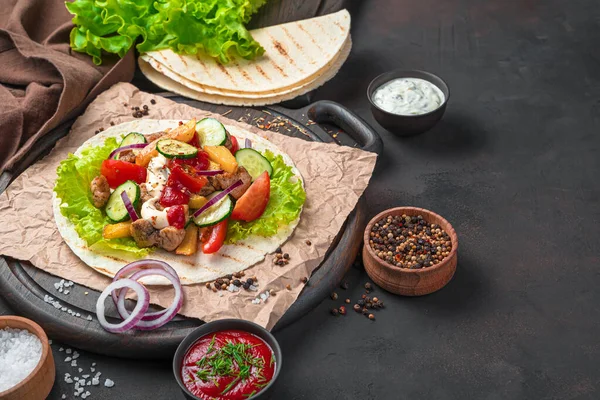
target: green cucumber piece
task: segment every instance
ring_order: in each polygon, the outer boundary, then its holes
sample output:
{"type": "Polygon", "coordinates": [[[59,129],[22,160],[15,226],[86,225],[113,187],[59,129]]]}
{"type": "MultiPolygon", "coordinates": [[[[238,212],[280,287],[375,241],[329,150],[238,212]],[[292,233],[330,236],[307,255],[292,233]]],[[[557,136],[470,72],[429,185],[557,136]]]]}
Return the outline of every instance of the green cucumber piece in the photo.
{"type": "Polygon", "coordinates": [[[217,120],[213,118],[204,118],[196,124],[195,130],[199,137],[201,146],[222,146],[226,144],[227,140],[227,133],[225,127],[217,120]]]}
{"type": "MultiPolygon", "coordinates": [[[[130,132],[132,133],[127,134],[122,141],[118,147],[122,147],[133,144],[140,144],[147,143],[145,136],[139,133],[135,132],[130,132]]],[[[139,150],[130,150],[132,151],[134,155],[138,155],[139,150]]],[[[120,154],[116,155],[116,159],[120,159],[120,154]]]]}
{"type": "Polygon", "coordinates": [[[116,223],[126,221],[130,219],[129,214],[121,197],[121,192],[125,191],[130,200],[136,209],[141,199],[141,193],[139,185],[133,181],[129,180],[116,188],[109,198],[105,210],[107,215],[110,220],[116,223]]]}
{"type": "Polygon", "coordinates": [[[257,178],[266,170],[270,177],[273,173],[273,169],[269,161],[261,154],[257,151],[251,148],[245,148],[237,151],[235,155],[236,160],[239,166],[243,166],[248,172],[251,175],[253,180],[257,178]]]}
{"type": "Polygon", "coordinates": [[[187,159],[196,157],[198,150],[197,148],[191,145],[184,142],[172,139],[164,139],[158,141],[156,147],[157,151],[164,156],[168,158],[178,158],[187,159]]]}
{"type": "Polygon", "coordinates": [[[146,137],[143,135],[139,133],[135,132],[130,132],[132,133],[127,134],[124,138],[119,146],[120,147],[122,147],[133,144],[140,144],[147,143],[146,137]]]}
{"type": "MultiPolygon", "coordinates": [[[[222,199],[218,202],[210,207],[197,217],[193,219],[195,224],[200,227],[206,227],[214,225],[228,218],[232,212],[234,207],[234,204],[229,195],[228,195],[222,199]]],[[[209,201],[211,199],[222,191],[218,191],[206,197],[209,201]]]]}

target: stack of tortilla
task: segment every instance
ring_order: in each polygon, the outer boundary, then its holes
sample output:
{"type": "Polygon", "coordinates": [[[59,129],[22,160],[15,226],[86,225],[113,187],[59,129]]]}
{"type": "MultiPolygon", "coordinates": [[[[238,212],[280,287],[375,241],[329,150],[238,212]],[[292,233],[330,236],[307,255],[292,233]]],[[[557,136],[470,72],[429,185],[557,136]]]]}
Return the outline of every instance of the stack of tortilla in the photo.
{"type": "Polygon", "coordinates": [[[315,89],[334,77],[348,57],[351,49],[350,26],[350,15],[345,9],[335,13],[310,19],[249,31],[252,35],[265,49],[265,54],[254,60],[246,60],[240,57],[234,57],[230,63],[224,65],[205,55],[194,55],[178,54],[169,49],[149,52],[140,56],[139,61],[140,69],[148,79],[165,90],[198,100],[218,104],[237,106],[253,106],[273,104],[292,99],[315,89]]]}

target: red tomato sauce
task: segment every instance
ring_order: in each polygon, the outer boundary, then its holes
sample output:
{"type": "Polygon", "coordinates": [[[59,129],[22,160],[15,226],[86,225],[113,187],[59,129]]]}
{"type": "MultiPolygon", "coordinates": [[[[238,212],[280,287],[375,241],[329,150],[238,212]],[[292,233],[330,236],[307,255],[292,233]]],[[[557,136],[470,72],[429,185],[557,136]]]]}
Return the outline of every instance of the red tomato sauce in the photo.
{"type": "Polygon", "coordinates": [[[193,345],[184,357],[181,373],[183,381],[187,389],[197,397],[206,400],[246,400],[258,393],[270,382],[274,375],[276,364],[274,353],[267,343],[260,338],[250,333],[237,330],[226,330],[204,336],[193,345]],[[242,359],[241,366],[237,360],[242,359]],[[232,356],[233,351],[237,356],[232,356]]]}

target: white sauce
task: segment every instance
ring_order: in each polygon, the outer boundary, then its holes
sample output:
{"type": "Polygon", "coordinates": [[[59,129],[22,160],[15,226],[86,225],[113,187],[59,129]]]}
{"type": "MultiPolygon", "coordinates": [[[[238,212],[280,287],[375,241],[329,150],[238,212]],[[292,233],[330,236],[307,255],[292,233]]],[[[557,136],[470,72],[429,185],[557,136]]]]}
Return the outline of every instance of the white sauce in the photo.
{"type": "Polygon", "coordinates": [[[442,91],[435,85],[428,81],[417,78],[399,78],[388,82],[376,89],[373,95],[373,102],[382,109],[388,112],[400,115],[418,115],[430,112],[440,107],[445,102],[445,97],[442,91]]]}
{"type": "Polygon", "coordinates": [[[161,194],[168,178],[168,170],[166,167],[168,161],[167,158],[160,154],[157,156],[152,158],[147,167],[147,173],[146,188],[148,192],[153,198],[142,204],[141,211],[141,217],[146,220],[150,221],[154,228],[161,229],[169,226],[167,215],[168,207],[161,211],[156,208],[156,203],[160,200],[161,194]]]}

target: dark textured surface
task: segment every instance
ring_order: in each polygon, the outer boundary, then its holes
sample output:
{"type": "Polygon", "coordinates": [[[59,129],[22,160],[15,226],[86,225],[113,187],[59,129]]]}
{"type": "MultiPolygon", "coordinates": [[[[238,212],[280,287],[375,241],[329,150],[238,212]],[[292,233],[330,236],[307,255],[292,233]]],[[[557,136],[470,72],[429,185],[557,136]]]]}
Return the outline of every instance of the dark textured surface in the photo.
{"type": "MultiPolygon", "coordinates": [[[[442,291],[422,298],[402,298],[378,292],[387,305],[374,323],[353,313],[336,319],[327,313],[334,302],[327,300],[298,323],[277,334],[286,362],[273,394],[273,399],[600,399],[600,289],[598,242],[600,235],[599,129],[600,65],[598,55],[600,8],[596,0],[564,1],[384,0],[356,2],[353,12],[353,53],[337,77],[317,92],[317,98],[334,100],[346,105],[374,124],[364,92],[370,80],[381,72],[399,67],[427,69],[445,78],[453,94],[443,120],[432,131],[417,137],[401,140],[381,130],[386,150],[367,193],[372,215],[390,206],[411,205],[432,209],[451,221],[460,238],[457,275],[442,291]]],[[[130,399],[181,399],[168,365],[116,360],[85,354],[82,363],[94,359],[104,374],[117,382],[114,389],[94,390],[91,399],[126,397],[130,399]]],[[[364,271],[352,270],[350,296],[356,299],[365,280],[364,271]]],[[[59,376],[51,398],[58,399],[65,392],[61,374],[69,370],[56,354],[59,376]]]]}

